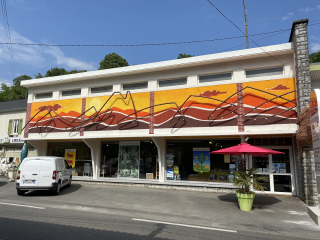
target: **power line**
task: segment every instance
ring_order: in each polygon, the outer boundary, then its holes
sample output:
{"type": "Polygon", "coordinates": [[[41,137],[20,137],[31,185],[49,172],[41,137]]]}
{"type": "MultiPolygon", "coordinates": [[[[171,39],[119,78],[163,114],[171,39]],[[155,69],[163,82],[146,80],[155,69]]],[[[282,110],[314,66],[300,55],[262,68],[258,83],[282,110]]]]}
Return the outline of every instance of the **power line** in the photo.
{"type": "Polygon", "coordinates": [[[14,79],[16,77],[16,73],[14,59],[13,53],[11,40],[10,31],[8,20],[6,5],[6,1],[5,0],[1,0],[2,10],[3,17],[4,21],[4,27],[7,41],[7,45],[9,57],[11,68],[12,74],[14,79]]]}
{"type": "MultiPolygon", "coordinates": [[[[12,45],[35,46],[45,46],[50,47],[54,46],[61,47],[124,47],[122,46],[128,47],[149,46],[169,45],[188,44],[194,43],[209,42],[234,39],[240,38],[244,38],[246,36],[235,36],[237,37],[221,38],[217,39],[199,40],[192,41],[178,42],[158,43],[135,44],[115,44],[117,45],[111,44],[50,44],[30,43],[10,43],[12,42],[2,43],[0,41],[0,44],[5,45],[12,45]]],[[[292,29],[282,29],[284,30],[280,30],[269,32],[262,33],[250,35],[247,36],[253,36],[264,35],[279,32],[281,33],[286,31],[290,31],[292,29]]]]}
{"type": "MultiPolygon", "coordinates": [[[[233,25],[243,34],[246,35],[240,28],[227,17],[209,0],[207,0],[221,15],[225,18],[233,25]]],[[[283,64],[282,62],[273,56],[263,49],[263,48],[250,38],[248,37],[249,39],[259,47],[266,53],[271,57],[278,61],[282,64],[283,64]]]]}

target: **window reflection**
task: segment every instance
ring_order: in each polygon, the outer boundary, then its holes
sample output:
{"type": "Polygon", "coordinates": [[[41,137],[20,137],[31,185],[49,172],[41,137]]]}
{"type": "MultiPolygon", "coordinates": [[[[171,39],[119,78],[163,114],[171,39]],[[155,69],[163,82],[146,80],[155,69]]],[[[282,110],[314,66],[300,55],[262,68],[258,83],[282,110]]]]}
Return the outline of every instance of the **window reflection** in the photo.
{"type": "Polygon", "coordinates": [[[291,175],[274,175],[274,191],[277,192],[292,192],[291,175]]]}

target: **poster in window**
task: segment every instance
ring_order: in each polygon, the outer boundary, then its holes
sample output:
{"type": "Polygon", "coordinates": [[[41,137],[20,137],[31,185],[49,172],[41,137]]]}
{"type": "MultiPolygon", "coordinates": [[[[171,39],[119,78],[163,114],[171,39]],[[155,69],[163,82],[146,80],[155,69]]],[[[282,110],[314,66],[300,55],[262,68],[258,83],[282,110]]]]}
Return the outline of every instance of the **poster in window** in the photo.
{"type": "Polygon", "coordinates": [[[167,156],[167,179],[169,180],[173,180],[174,178],[173,174],[174,172],[174,159],[173,161],[174,156],[173,153],[168,153],[167,156]]]}
{"type": "Polygon", "coordinates": [[[119,145],[118,163],[119,161],[118,169],[118,177],[121,178],[138,178],[139,176],[139,168],[140,160],[139,162],[140,154],[140,141],[121,141],[120,140],[119,145]]]}
{"type": "Polygon", "coordinates": [[[196,172],[210,172],[210,148],[193,148],[193,170],[196,172]]]}
{"type": "Polygon", "coordinates": [[[76,153],[76,149],[65,149],[65,159],[67,160],[68,164],[72,166],[73,169],[75,167],[76,153]]]}

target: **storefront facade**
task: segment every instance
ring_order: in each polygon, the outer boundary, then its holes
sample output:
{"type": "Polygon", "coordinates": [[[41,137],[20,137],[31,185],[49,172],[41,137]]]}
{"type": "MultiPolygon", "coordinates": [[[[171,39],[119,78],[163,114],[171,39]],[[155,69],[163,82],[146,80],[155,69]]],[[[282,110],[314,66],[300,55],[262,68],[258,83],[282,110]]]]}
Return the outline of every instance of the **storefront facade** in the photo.
{"type": "Polygon", "coordinates": [[[291,43],[266,47],[276,58],[272,58],[260,49],[251,49],[163,62],[90,72],[71,75],[23,81],[22,85],[29,88],[27,115],[24,136],[37,149],[39,155],[63,156],[74,166],[73,176],[84,177],[117,179],[121,178],[129,180],[142,179],[164,182],[180,181],[187,183],[193,181],[232,186],[229,176],[234,168],[233,156],[209,155],[211,151],[238,144],[246,139],[248,143],[272,149],[278,149],[287,153],[281,158],[276,156],[254,157],[247,160],[249,164],[262,170],[259,174],[269,175],[270,181],[266,189],[269,193],[296,194],[295,159],[293,155],[293,137],[297,130],[296,93],[294,70],[293,47],[291,43]],[[277,163],[283,167],[274,169],[277,163]]]}

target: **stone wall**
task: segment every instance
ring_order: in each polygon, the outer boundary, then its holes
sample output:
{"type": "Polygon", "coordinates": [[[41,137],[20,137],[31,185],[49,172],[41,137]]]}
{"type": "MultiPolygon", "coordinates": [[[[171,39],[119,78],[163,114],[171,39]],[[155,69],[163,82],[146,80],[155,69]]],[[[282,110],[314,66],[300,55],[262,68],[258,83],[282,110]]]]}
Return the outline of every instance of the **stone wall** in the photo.
{"type": "Polygon", "coordinates": [[[298,125],[299,124],[301,128],[297,133],[295,143],[296,176],[298,187],[297,195],[309,206],[317,206],[318,204],[317,182],[314,176],[315,172],[314,157],[312,143],[310,140],[308,125],[310,121],[309,110],[308,108],[311,90],[311,86],[309,62],[308,30],[307,32],[308,19],[304,19],[293,22],[293,23],[289,42],[293,42],[294,47],[295,67],[297,98],[298,125]]]}

